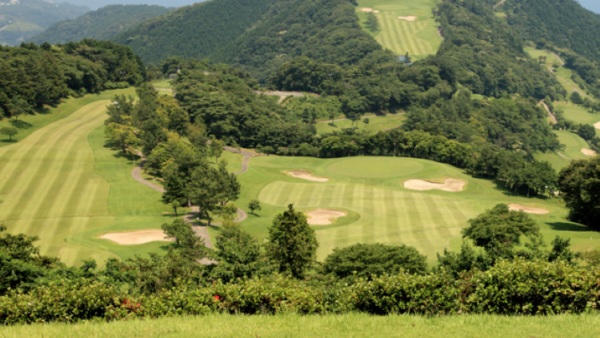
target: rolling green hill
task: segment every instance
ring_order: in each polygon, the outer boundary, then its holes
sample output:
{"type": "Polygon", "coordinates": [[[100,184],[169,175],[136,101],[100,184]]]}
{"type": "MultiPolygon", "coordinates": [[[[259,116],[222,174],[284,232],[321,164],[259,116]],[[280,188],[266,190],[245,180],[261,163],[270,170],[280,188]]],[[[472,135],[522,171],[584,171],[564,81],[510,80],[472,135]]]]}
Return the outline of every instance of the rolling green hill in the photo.
{"type": "Polygon", "coordinates": [[[114,42],[130,46],[146,63],[156,63],[170,56],[178,55],[187,58],[204,58],[217,49],[222,47],[242,34],[260,20],[274,0],[214,0],[180,8],[174,11],[147,21],[113,38],[114,42]]]}
{"type": "Polygon", "coordinates": [[[110,5],[94,11],[90,12],[71,20],[65,20],[55,23],[43,32],[32,37],[30,40],[35,43],[39,44],[46,42],[53,44],[61,43],[65,43],[69,41],[79,41],[85,38],[100,40],[108,40],[117,35],[140,23],[166,13],[171,10],[160,6],[136,5],[110,5]]]}
{"type": "Polygon", "coordinates": [[[89,7],[73,5],[69,3],[53,3],[48,1],[38,0],[2,0],[0,4],[0,45],[16,45],[28,39],[32,36],[39,33],[54,23],[62,20],[75,18],[89,11],[89,7]]]}

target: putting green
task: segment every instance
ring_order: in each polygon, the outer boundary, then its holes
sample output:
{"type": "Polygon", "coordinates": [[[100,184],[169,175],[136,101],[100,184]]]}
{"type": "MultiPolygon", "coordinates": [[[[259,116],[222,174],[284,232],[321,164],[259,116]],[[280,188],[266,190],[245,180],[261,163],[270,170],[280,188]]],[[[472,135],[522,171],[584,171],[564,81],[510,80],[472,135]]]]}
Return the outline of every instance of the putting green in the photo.
{"type": "MultiPolygon", "coordinates": [[[[317,255],[319,260],[323,260],[335,247],[343,247],[358,243],[383,243],[393,245],[403,244],[413,246],[428,257],[431,264],[435,262],[437,253],[443,252],[444,248],[459,249],[462,241],[461,229],[468,225],[467,220],[500,203],[531,205],[549,210],[549,214],[532,216],[537,222],[548,243],[558,235],[570,238],[574,249],[583,251],[600,246],[600,236],[584,227],[566,220],[568,210],[556,199],[550,200],[513,195],[500,184],[492,181],[474,178],[449,165],[414,158],[361,157],[326,159],[295,157],[259,157],[251,159],[249,171],[239,176],[242,187],[240,198],[236,205],[244,207],[253,199],[260,199],[262,210],[250,215],[242,224],[244,229],[261,240],[268,236],[268,229],[274,216],[284,211],[287,205],[291,203],[299,210],[304,212],[320,208],[340,210],[349,214],[332,224],[314,227],[319,244],[317,255]],[[416,191],[404,188],[403,181],[413,179],[440,180],[452,177],[466,182],[469,189],[459,192],[447,192],[438,190],[416,191]],[[302,182],[287,175],[282,171],[300,169],[311,171],[315,176],[328,177],[330,181],[320,183],[302,182]]],[[[211,229],[212,236],[216,235],[219,229],[211,229]]]]}
{"type": "Polygon", "coordinates": [[[373,178],[392,177],[397,177],[409,175],[419,172],[423,169],[423,165],[417,162],[401,158],[381,157],[374,157],[367,161],[362,158],[352,158],[334,163],[327,167],[327,171],[332,173],[355,177],[373,178]]]}

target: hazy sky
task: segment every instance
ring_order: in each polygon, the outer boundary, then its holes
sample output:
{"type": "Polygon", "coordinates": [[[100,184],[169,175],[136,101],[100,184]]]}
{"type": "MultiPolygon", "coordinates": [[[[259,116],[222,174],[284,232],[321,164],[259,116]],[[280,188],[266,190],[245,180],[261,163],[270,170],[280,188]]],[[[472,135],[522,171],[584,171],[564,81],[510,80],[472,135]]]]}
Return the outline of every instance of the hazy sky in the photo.
{"type": "MultiPolygon", "coordinates": [[[[198,2],[202,0],[65,0],[58,0],[57,2],[69,2],[73,4],[84,5],[93,9],[96,9],[111,4],[147,4],[160,5],[166,7],[176,7],[188,5],[198,2]]],[[[600,13],[600,0],[578,0],[584,7],[596,12],[596,13],[600,13]]]]}

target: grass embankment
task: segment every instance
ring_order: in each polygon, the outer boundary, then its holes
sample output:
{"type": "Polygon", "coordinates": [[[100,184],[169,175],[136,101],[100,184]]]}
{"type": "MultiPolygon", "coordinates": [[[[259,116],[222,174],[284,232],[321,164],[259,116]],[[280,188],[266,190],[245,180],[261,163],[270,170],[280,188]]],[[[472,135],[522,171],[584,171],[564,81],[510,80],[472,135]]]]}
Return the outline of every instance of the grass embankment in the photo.
{"type": "MultiPolygon", "coordinates": [[[[355,127],[358,126],[358,130],[365,130],[369,132],[374,133],[384,130],[387,130],[400,127],[406,119],[406,115],[402,114],[390,114],[383,116],[364,116],[358,123],[354,123],[355,127]],[[363,123],[364,118],[369,118],[369,123],[367,124],[363,123]]],[[[319,122],[316,125],[317,134],[322,135],[320,134],[329,133],[335,131],[340,131],[346,128],[351,128],[352,124],[352,120],[343,120],[335,121],[333,126],[331,124],[331,120],[319,122]]]]}
{"type": "Polygon", "coordinates": [[[404,55],[408,52],[411,57],[416,60],[436,53],[442,41],[437,32],[438,25],[433,16],[432,11],[437,5],[435,0],[408,0],[399,2],[395,0],[359,0],[356,8],[358,16],[365,30],[374,36],[377,41],[384,47],[390,49],[398,55],[404,55]],[[372,32],[365,27],[366,13],[362,11],[362,8],[371,8],[380,12],[375,14],[379,21],[380,25],[380,29],[376,32],[372,32]],[[410,21],[399,19],[399,16],[407,17],[416,16],[416,21],[410,21]]]}
{"type": "Polygon", "coordinates": [[[248,337],[254,338],[283,337],[357,337],[392,337],[415,338],[438,337],[485,337],[490,338],[521,337],[542,337],[546,338],[559,337],[596,337],[600,335],[600,318],[599,314],[543,316],[532,317],[528,316],[518,317],[475,315],[431,317],[403,315],[395,316],[372,316],[364,314],[341,315],[309,316],[290,315],[256,316],[213,315],[198,317],[175,317],[102,323],[54,324],[17,326],[0,328],[0,337],[172,337],[248,337]]]}
{"type": "Polygon", "coordinates": [[[0,219],[5,219],[10,233],[23,233],[40,236],[39,243],[42,254],[57,256],[70,265],[79,265],[82,259],[95,258],[101,263],[111,257],[127,258],[136,253],[144,254],[150,251],[158,251],[165,246],[164,241],[134,246],[121,246],[109,241],[95,238],[103,232],[159,228],[162,223],[170,221],[169,208],[160,202],[160,194],[134,181],[130,174],[133,165],[129,160],[119,156],[118,152],[106,147],[103,130],[106,112],[107,99],[118,93],[133,94],[133,89],[106,92],[101,95],[69,100],[63,105],[56,108],[59,116],[42,116],[47,124],[43,126],[41,120],[36,121],[39,127],[26,138],[9,146],[0,149],[0,178],[0,199],[4,201],[0,210],[0,219]]]}
{"type": "MultiPolygon", "coordinates": [[[[39,129],[59,120],[63,119],[86,105],[101,100],[108,100],[113,98],[115,94],[133,95],[135,96],[135,88],[132,87],[127,89],[113,90],[105,91],[98,94],[87,94],[80,98],[75,98],[63,99],[61,103],[55,107],[50,107],[44,110],[44,113],[29,115],[25,115],[19,116],[18,130],[19,134],[12,138],[17,141],[24,139],[31,134],[39,129]]],[[[13,143],[8,141],[8,138],[3,135],[0,141],[0,147],[4,147],[13,143]]],[[[0,120],[0,128],[8,126],[12,126],[11,119],[0,120]]]]}
{"type": "Polygon", "coordinates": [[[336,247],[342,247],[357,243],[370,243],[403,244],[414,246],[429,257],[430,262],[435,261],[435,254],[446,248],[459,249],[461,241],[461,229],[467,225],[467,220],[500,203],[516,203],[548,209],[550,214],[532,216],[538,223],[547,242],[551,241],[556,235],[571,238],[575,250],[586,250],[600,245],[600,236],[582,226],[566,221],[567,209],[556,200],[515,196],[493,181],[473,178],[455,167],[426,160],[384,157],[358,157],[334,159],[271,157],[252,158],[249,171],[239,176],[242,186],[242,193],[237,205],[245,208],[250,199],[258,198],[262,203],[262,210],[242,223],[245,230],[261,239],[267,237],[267,230],[274,215],[282,212],[287,204],[294,203],[297,208],[304,211],[320,208],[329,208],[347,212],[348,216],[340,218],[331,225],[314,226],[319,243],[318,256],[320,261],[336,247]],[[455,178],[467,183],[463,192],[447,192],[435,190],[421,192],[404,188],[404,181],[410,179],[440,180],[446,178],[455,178]],[[316,176],[330,178],[326,183],[312,182],[289,176],[283,172],[292,170],[308,170],[316,176]]]}

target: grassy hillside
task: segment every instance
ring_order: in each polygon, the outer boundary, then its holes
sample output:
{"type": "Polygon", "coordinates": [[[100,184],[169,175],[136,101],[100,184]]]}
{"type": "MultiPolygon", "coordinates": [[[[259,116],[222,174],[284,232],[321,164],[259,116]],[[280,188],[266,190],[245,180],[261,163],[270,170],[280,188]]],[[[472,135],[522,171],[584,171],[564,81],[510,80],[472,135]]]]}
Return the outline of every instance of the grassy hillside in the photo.
{"type": "Polygon", "coordinates": [[[113,38],[112,41],[129,46],[147,63],[156,63],[170,56],[176,55],[185,57],[202,59],[241,35],[261,19],[263,15],[274,1],[270,0],[214,0],[179,8],[172,12],[147,21],[113,38]]]}
{"type": "Polygon", "coordinates": [[[136,5],[110,5],[97,10],[90,12],[71,20],[66,20],[55,23],[40,34],[33,36],[30,40],[35,43],[39,44],[46,42],[52,44],[65,43],[69,41],[79,41],[85,38],[100,40],[108,40],[117,35],[143,22],[163,14],[167,13],[171,10],[160,6],[136,5]]]}
{"type": "MultiPolygon", "coordinates": [[[[504,190],[500,184],[487,180],[476,179],[451,166],[430,161],[404,158],[359,157],[335,159],[272,157],[252,158],[249,172],[239,176],[242,187],[242,195],[236,205],[245,207],[251,199],[258,198],[262,203],[262,210],[242,223],[245,230],[260,238],[265,238],[270,221],[275,214],[282,212],[287,204],[292,203],[300,210],[309,211],[318,208],[330,208],[347,212],[348,216],[340,218],[331,225],[314,227],[319,243],[318,258],[322,260],[335,247],[341,247],[360,242],[369,243],[403,244],[414,246],[429,257],[430,262],[435,261],[435,254],[446,248],[458,249],[461,242],[460,230],[467,225],[466,221],[498,203],[519,203],[548,209],[550,214],[534,216],[548,242],[557,235],[571,238],[575,250],[586,250],[600,245],[600,238],[583,227],[565,220],[567,209],[556,200],[548,200],[515,196],[504,190]],[[421,192],[404,188],[403,181],[414,178],[439,181],[448,178],[460,179],[467,183],[463,192],[446,192],[435,190],[421,192]],[[291,177],[283,172],[298,169],[308,170],[316,176],[330,178],[327,183],[317,183],[291,177]]],[[[212,228],[212,235],[218,233],[218,228],[212,228]]]]}
{"type": "Polygon", "coordinates": [[[491,338],[518,337],[571,337],[575,338],[596,336],[600,334],[600,318],[599,314],[543,316],[536,317],[524,316],[503,316],[473,315],[430,317],[405,315],[377,316],[353,313],[341,315],[309,316],[290,315],[258,316],[214,315],[194,317],[172,317],[157,319],[135,320],[106,323],[46,324],[0,327],[0,336],[8,338],[28,336],[33,337],[166,337],[253,337],[267,338],[272,337],[348,337],[361,338],[380,337],[427,338],[432,337],[465,338],[485,336],[491,338]]]}
{"type": "MultiPolygon", "coordinates": [[[[0,6],[0,44],[13,45],[17,45],[24,41],[28,40],[33,35],[37,34],[54,23],[62,20],[75,18],[89,11],[89,8],[68,3],[54,3],[49,1],[39,0],[20,0],[13,4],[0,6]]],[[[1,1],[7,3],[10,1],[1,1]]]]}
{"type": "MultiPolygon", "coordinates": [[[[401,126],[406,117],[404,114],[398,114],[394,115],[390,114],[385,116],[366,116],[357,123],[354,123],[355,127],[358,126],[358,130],[365,130],[369,132],[376,132],[396,128],[401,126]],[[369,118],[369,124],[364,124],[364,118],[369,118]]],[[[352,121],[348,119],[335,121],[334,125],[331,125],[331,120],[319,122],[316,125],[317,134],[322,134],[337,131],[341,131],[342,129],[351,128],[352,121]]]]}
{"type": "Polygon", "coordinates": [[[419,1],[417,0],[400,1],[390,0],[361,0],[357,2],[357,13],[364,28],[367,14],[363,9],[368,8],[378,11],[376,15],[380,24],[380,30],[374,34],[376,39],[384,48],[388,48],[398,55],[404,55],[408,52],[414,59],[419,59],[432,54],[436,53],[442,41],[437,32],[438,25],[433,16],[432,11],[437,5],[436,0],[419,1]],[[407,17],[416,16],[415,21],[411,21],[399,19],[398,16],[407,17]]]}

